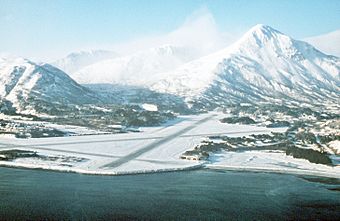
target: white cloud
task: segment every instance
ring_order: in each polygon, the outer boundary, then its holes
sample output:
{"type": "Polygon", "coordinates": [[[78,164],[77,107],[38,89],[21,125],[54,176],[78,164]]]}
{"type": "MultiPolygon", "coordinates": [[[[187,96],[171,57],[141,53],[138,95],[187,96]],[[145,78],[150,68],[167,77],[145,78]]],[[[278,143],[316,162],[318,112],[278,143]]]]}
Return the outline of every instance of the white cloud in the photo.
{"type": "Polygon", "coordinates": [[[239,35],[232,35],[228,33],[222,32],[219,29],[212,14],[205,8],[201,8],[187,17],[183,24],[171,32],[162,34],[144,37],[139,37],[135,39],[124,42],[115,43],[109,42],[105,42],[80,48],[76,47],[58,48],[54,49],[53,54],[44,52],[39,53],[35,51],[35,59],[37,55],[42,61],[52,62],[73,52],[80,51],[88,51],[97,49],[110,50],[116,52],[121,55],[125,55],[150,48],[166,45],[180,46],[190,48],[199,56],[202,56],[220,49],[227,46],[236,41],[239,35]]]}
{"type": "Polygon", "coordinates": [[[131,53],[148,48],[155,47],[168,44],[173,45],[187,47],[195,49],[199,53],[203,55],[217,50],[227,46],[234,42],[238,36],[233,36],[229,34],[221,32],[216,25],[215,20],[211,13],[206,9],[200,9],[189,16],[183,24],[175,30],[169,33],[157,36],[151,36],[142,38],[127,42],[116,44],[110,47],[111,48],[119,53],[123,54],[127,54],[131,53]]]}

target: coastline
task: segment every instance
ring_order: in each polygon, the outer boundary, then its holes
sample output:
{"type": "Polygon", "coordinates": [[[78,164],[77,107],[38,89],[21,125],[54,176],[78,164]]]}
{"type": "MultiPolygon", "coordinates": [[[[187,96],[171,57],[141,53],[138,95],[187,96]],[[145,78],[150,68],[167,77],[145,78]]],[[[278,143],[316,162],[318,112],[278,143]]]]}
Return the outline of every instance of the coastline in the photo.
{"type": "Polygon", "coordinates": [[[189,161],[180,159],[181,154],[199,144],[208,135],[223,134],[235,137],[258,133],[262,134],[281,131],[283,128],[270,128],[248,125],[223,124],[218,121],[223,116],[215,112],[205,114],[181,117],[179,122],[173,122],[163,126],[146,128],[140,133],[81,136],[51,138],[11,139],[1,139],[0,149],[12,149],[19,148],[24,150],[37,151],[42,155],[63,158],[72,157],[88,159],[85,163],[80,165],[76,161],[65,164],[61,161],[56,163],[38,160],[0,161],[0,166],[8,167],[83,174],[92,175],[105,175],[112,176],[168,172],[201,169],[236,171],[263,172],[325,177],[340,179],[340,167],[329,167],[311,163],[303,159],[296,159],[279,152],[254,151],[234,152],[223,152],[215,153],[211,156],[209,161],[189,161]],[[124,165],[112,165],[112,163],[120,160],[123,159],[124,165]],[[144,154],[142,159],[137,159],[140,154],[144,154]]]}
{"type": "Polygon", "coordinates": [[[203,169],[221,171],[226,171],[249,172],[260,172],[267,173],[284,174],[319,177],[322,178],[329,178],[340,179],[340,174],[318,171],[304,170],[300,169],[288,168],[282,168],[282,169],[266,167],[240,166],[216,165],[207,164],[203,163],[198,165],[176,168],[170,168],[147,170],[121,171],[110,171],[88,170],[72,168],[68,169],[67,168],[49,167],[20,164],[6,163],[1,162],[0,167],[13,168],[17,168],[31,170],[39,170],[52,172],[69,173],[75,173],[87,175],[110,176],[118,176],[131,175],[148,174],[161,173],[186,171],[203,169]]]}
{"type": "Polygon", "coordinates": [[[299,169],[289,168],[276,168],[264,167],[244,166],[238,166],[218,165],[205,165],[204,169],[205,168],[213,170],[235,171],[244,172],[263,172],[270,173],[285,174],[300,175],[307,176],[311,176],[327,178],[331,178],[340,179],[340,174],[326,172],[320,171],[315,171],[299,169]]]}
{"type": "Polygon", "coordinates": [[[28,164],[6,163],[0,162],[0,167],[12,168],[16,168],[32,170],[38,170],[54,172],[69,173],[75,173],[87,175],[111,176],[133,175],[144,174],[160,173],[169,172],[174,172],[183,171],[194,170],[204,168],[204,163],[200,164],[191,166],[183,167],[172,168],[152,169],[141,170],[125,171],[109,171],[101,170],[103,171],[95,170],[88,170],[73,168],[67,168],[55,166],[49,166],[51,167],[44,166],[26,165],[28,164]]]}

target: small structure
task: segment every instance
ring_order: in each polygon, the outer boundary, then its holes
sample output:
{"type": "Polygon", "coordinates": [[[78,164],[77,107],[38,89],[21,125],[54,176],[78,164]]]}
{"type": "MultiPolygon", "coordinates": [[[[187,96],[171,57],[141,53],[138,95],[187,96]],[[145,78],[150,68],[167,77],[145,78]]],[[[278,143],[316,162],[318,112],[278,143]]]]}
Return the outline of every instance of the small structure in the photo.
{"type": "Polygon", "coordinates": [[[125,131],[126,128],[123,126],[119,124],[114,124],[116,125],[109,125],[106,127],[116,132],[121,132],[125,131]]]}
{"type": "Polygon", "coordinates": [[[198,161],[201,160],[206,160],[209,156],[209,154],[205,152],[201,152],[194,150],[192,151],[187,151],[180,156],[181,159],[192,160],[198,161]]]}

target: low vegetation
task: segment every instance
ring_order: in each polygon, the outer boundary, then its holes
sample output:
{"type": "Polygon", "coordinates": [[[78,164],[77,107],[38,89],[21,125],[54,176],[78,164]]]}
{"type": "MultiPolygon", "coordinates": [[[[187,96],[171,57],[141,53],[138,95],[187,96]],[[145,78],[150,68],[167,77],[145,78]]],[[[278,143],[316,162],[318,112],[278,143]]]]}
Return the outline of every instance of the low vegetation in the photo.
{"type": "Polygon", "coordinates": [[[307,159],[309,161],[313,163],[324,164],[328,165],[332,165],[332,161],[330,159],[327,154],[316,151],[317,150],[299,148],[295,146],[288,146],[286,150],[286,154],[294,157],[295,158],[307,159]]]}
{"type": "Polygon", "coordinates": [[[65,166],[71,166],[72,163],[77,163],[86,161],[88,159],[84,158],[71,156],[65,156],[61,155],[55,156],[51,156],[41,155],[34,151],[15,149],[11,149],[9,150],[1,150],[0,153],[0,161],[12,161],[21,158],[35,158],[40,160],[47,161],[57,162],[65,166]]]}
{"type": "Polygon", "coordinates": [[[22,150],[16,149],[12,149],[10,150],[4,150],[0,151],[0,160],[6,161],[10,161],[14,160],[18,158],[23,158],[36,157],[38,156],[36,152],[32,151],[22,150]]]}
{"type": "Polygon", "coordinates": [[[240,151],[267,150],[280,151],[295,158],[305,159],[312,163],[332,165],[331,154],[337,154],[329,146],[330,141],[340,140],[340,135],[337,131],[340,129],[339,122],[339,115],[332,113],[312,110],[311,108],[300,108],[275,105],[235,105],[223,109],[229,116],[219,120],[223,123],[236,124],[255,124],[261,126],[265,126],[269,128],[280,127],[288,127],[285,133],[277,133],[254,135],[239,137],[217,136],[212,136],[194,148],[193,154],[197,155],[202,154],[208,155],[222,150],[240,152],[240,151]]]}
{"type": "Polygon", "coordinates": [[[226,117],[228,118],[224,118],[220,120],[223,123],[227,123],[234,124],[238,123],[239,124],[255,124],[256,122],[252,119],[249,117],[226,117]]]}

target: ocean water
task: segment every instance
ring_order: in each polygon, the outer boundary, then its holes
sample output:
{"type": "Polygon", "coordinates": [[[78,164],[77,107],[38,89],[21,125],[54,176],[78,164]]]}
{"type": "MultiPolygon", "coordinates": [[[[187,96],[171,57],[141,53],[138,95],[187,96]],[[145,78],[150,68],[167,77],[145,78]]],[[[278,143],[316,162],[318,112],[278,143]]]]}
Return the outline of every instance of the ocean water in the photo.
{"type": "Polygon", "coordinates": [[[119,176],[95,176],[34,170],[7,168],[0,168],[0,220],[298,220],[340,220],[340,180],[326,180],[313,178],[307,179],[291,175],[268,173],[236,172],[227,172],[204,170],[137,175],[119,176]]]}

